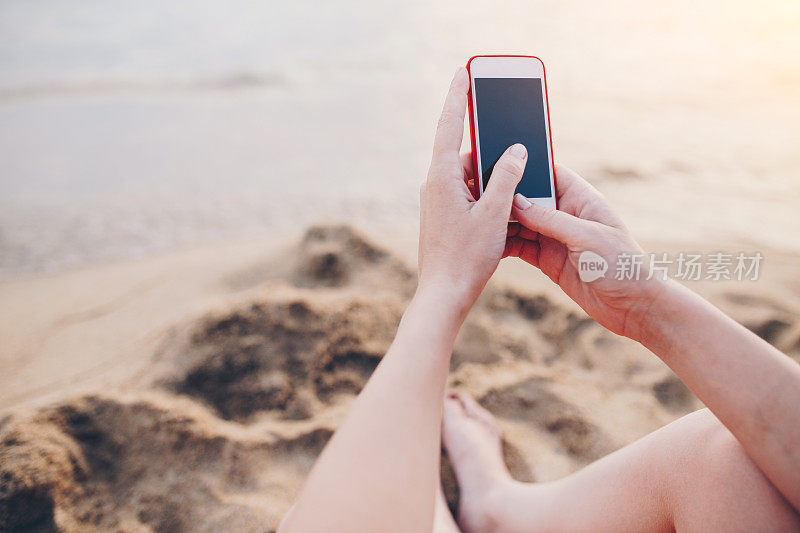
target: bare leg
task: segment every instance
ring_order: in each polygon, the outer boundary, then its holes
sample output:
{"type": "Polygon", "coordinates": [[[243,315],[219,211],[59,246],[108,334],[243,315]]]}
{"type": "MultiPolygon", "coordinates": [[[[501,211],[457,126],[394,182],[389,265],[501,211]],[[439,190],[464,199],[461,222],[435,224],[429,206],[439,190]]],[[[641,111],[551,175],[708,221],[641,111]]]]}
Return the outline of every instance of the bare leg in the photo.
{"type": "Polygon", "coordinates": [[[445,400],[443,438],[458,479],[461,493],[459,524],[465,532],[485,531],[668,530],[799,530],[800,517],[749,458],[728,430],[707,409],[690,414],[561,480],[549,483],[527,484],[512,480],[502,462],[500,436],[489,413],[468,396],[461,395],[445,400]]]}

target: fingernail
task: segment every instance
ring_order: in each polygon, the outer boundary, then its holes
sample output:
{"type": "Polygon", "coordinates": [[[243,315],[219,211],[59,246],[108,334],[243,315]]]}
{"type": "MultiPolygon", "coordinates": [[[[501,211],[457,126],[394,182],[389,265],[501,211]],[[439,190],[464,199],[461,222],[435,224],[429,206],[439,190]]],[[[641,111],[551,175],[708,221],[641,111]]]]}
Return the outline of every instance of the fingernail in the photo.
{"type": "Polygon", "coordinates": [[[527,156],[527,151],[524,145],[517,143],[509,148],[509,154],[524,160],[527,156]]]}
{"type": "Polygon", "coordinates": [[[457,398],[457,394],[454,392],[448,392],[447,394],[447,398],[450,399],[455,399],[457,398]]]}
{"type": "Polygon", "coordinates": [[[525,210],[529,208],[532,204],[526,197],[519,193],[517,193],[514,198],[513,204],[517,209],[521,210],[525,210]]]}

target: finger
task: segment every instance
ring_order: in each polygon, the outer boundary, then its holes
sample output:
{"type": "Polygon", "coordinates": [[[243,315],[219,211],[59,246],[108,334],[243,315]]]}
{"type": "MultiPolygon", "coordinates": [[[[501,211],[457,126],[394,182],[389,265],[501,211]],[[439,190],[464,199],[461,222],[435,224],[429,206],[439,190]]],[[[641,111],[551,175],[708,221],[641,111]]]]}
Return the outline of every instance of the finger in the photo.
{"type": "Polygon", "coordinates": [[[508,224],[507,237],[519,236],[524,239],[531,240],[537,240],[539,235],[538,233],[527,228],[523,226],[518,222],[511,222],[508,224]]]}
{"type": "Polygon", "coordinates": [[[511,257],[517,257],[538,268],[539,266],[540,246],[538,242],[524,239],[517,237],[512,237],[507,239],[506,248],[507,253],[506,256],[511,257]]]}
{"type": "Polygon", "coordinates": [[[477,184],[474,178],[474,169],[472,159],[472,155],[470,152],[461,154],[461,161],[464,179],[468,189],[472,196],[473,201],[478,197],[477,184]]]}
{"type": "Polygon", "coordinates": [[[434,163],[441,162],[450,162],[452,158],[457,158],[464,131],[464,119],[467,103],[468,77],[466,69],[461,67],[456,72],[451,83],[438,124],[434,142],[434,153],[433,157],[434,163]]]}
{"type": "Polygon", "coordinates": [[[472,153],[468,152],[460,155],[461,159],[462,167],[464,172],[465,180],[473,180],[475,176],[474,175],[474,165],[473,167],[472,153]]]}
{"type": "Polygon", "coordinates": [[[506,244],[504,250],[503,257],[518,257],[522,246],[525,241],[518,237],[508,237],[506,240],[506,244]]]}
{"type": "Polygon", "coordinates": [[[524,239],[534,241],[538,239],[539,233],[535,231],[529,229],[521,225],[518,234],[518,236],[524,239]]]}
{"type": "Polygon", "coordinates": [[[505,259],[505,258],[510,256],[511,246],[512,246],[512,242],[511,238],[507,238],[505,244],[504,250],[501,256],[501,259],[505,259]]]}
{"type": "Polygon", "coordinates": [[[517,185],[522,177],[527,159],[527,151],[522,144],[514,144],[505,151],[493,166],[492,172],[484,191],[478,203],[498,215],[503,214],[507,217],[510,212],[514,194],[517,185]]]}
{"type": "Polygon", "coordinates": [[[518,222],[531,231],[553,238],[567,245],[576,245],[584,240],[586,234],[596,222],[581,219],[565,212],[534,204],[519,193],[513,199],[513,215],[518,222]]]}

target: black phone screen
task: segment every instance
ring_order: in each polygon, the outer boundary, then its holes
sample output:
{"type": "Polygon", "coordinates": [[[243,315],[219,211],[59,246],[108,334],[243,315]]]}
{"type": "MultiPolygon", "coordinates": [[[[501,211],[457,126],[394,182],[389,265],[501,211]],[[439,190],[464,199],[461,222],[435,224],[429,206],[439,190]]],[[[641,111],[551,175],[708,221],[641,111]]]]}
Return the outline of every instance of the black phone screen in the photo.
{"type": "Polygon", "coordinates": [[[485,188],[496,162],[508,147],[516,143],[522,143],[528,149],[528,159],[524,173],[516,191],[529,198],[540,198],[552,196],[550,176],[549,149],[547,139],[542,80],[538,78],[474,78],[474,85],[480,156],[481,173],[485,188]]]}

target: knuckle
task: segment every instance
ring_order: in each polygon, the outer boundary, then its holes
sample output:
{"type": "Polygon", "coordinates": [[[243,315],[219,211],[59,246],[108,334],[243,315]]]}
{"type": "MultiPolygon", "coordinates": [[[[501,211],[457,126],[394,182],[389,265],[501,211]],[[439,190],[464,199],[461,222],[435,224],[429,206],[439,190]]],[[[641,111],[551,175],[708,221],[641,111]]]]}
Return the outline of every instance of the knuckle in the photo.
{"type": "Polygon", "coordinates": [[[524,168],[521,162],[514,158],[501,158],[495,166],[492,177],[496,174],[503,178],[512,179],[517,179],[522,175],[524,168]]]}
{"type": "Polygon", "coordinates": [[[522,169],[513,162],[503,161],[498,161],[494,168],[490,181],[495,180],[505,182],[517,182],[522,176],[522,169]]]}
{"type": "Polygon", "coordinates": [[[429,179],[427,183],[424,187],[424,194],[429,195],[433,195],[435,196],[441,194],[447,187],[447,181],[442,179],[429,179]]]}
{"type": "Polygon", "coordinates": [[[510,213],[511,206],[510,202],[504,201],[504,199],[494,195],[488,197],[484,207],[493,212],[504,211],[508,211],[510,213]]]}
{"type": "Polygon", "coordinates": [[[439,164],[439,163],[460,167],[460,161],[457,149],[453,147],[452,143],[448,142],[442,138],[440,138],[434,143],[433,152],[433,162],[439,164]]]}
{"type": "Polygon", "coordinates": [[[546,227],[550,225],[553,219],[553,213],[543,209],[537,209],[535,205],[533,208],[526,210],[523,214],[525,221],[536,227],[546,227]]]}
{"type": "Polygon", "coordinates": [[[443,143],[437,142],[434,143],[433,152],[434,157],[440,160],[450,152],[453,151],[448,147],[443,145],[443,143]]]}
{"type": "Polygon", "coordinates": [[[442,178],[446,179],[453,178],[461,179],[462,174],[459,166],[453,162],[453,158],[448,155],[452,152],[448,150],[442,150],[432,162],[429,169],[428,176],[428,180],[436,180],[442,178]]]}
{"type": "Polygon", "coordinates": [[[444,102],[459,101],[462,99],[466,99],[467,94],[465,89],[461,87],[458,81],[455,78],[450,85],[444,102]]]}
{"type": "Polygon", "coordinates": [[[537,209],[538,216],[540,221],[546,224],[549,224],[555,222],[558,215],[557,211],[553,210],[537,209]]]}
{"type": "Polygon", "coordinates": [[[448,109],[444,109],[441,114],[438,120],[437,127],[440,128],[448,125],[458,120],[458,114],[448,109]]]}

